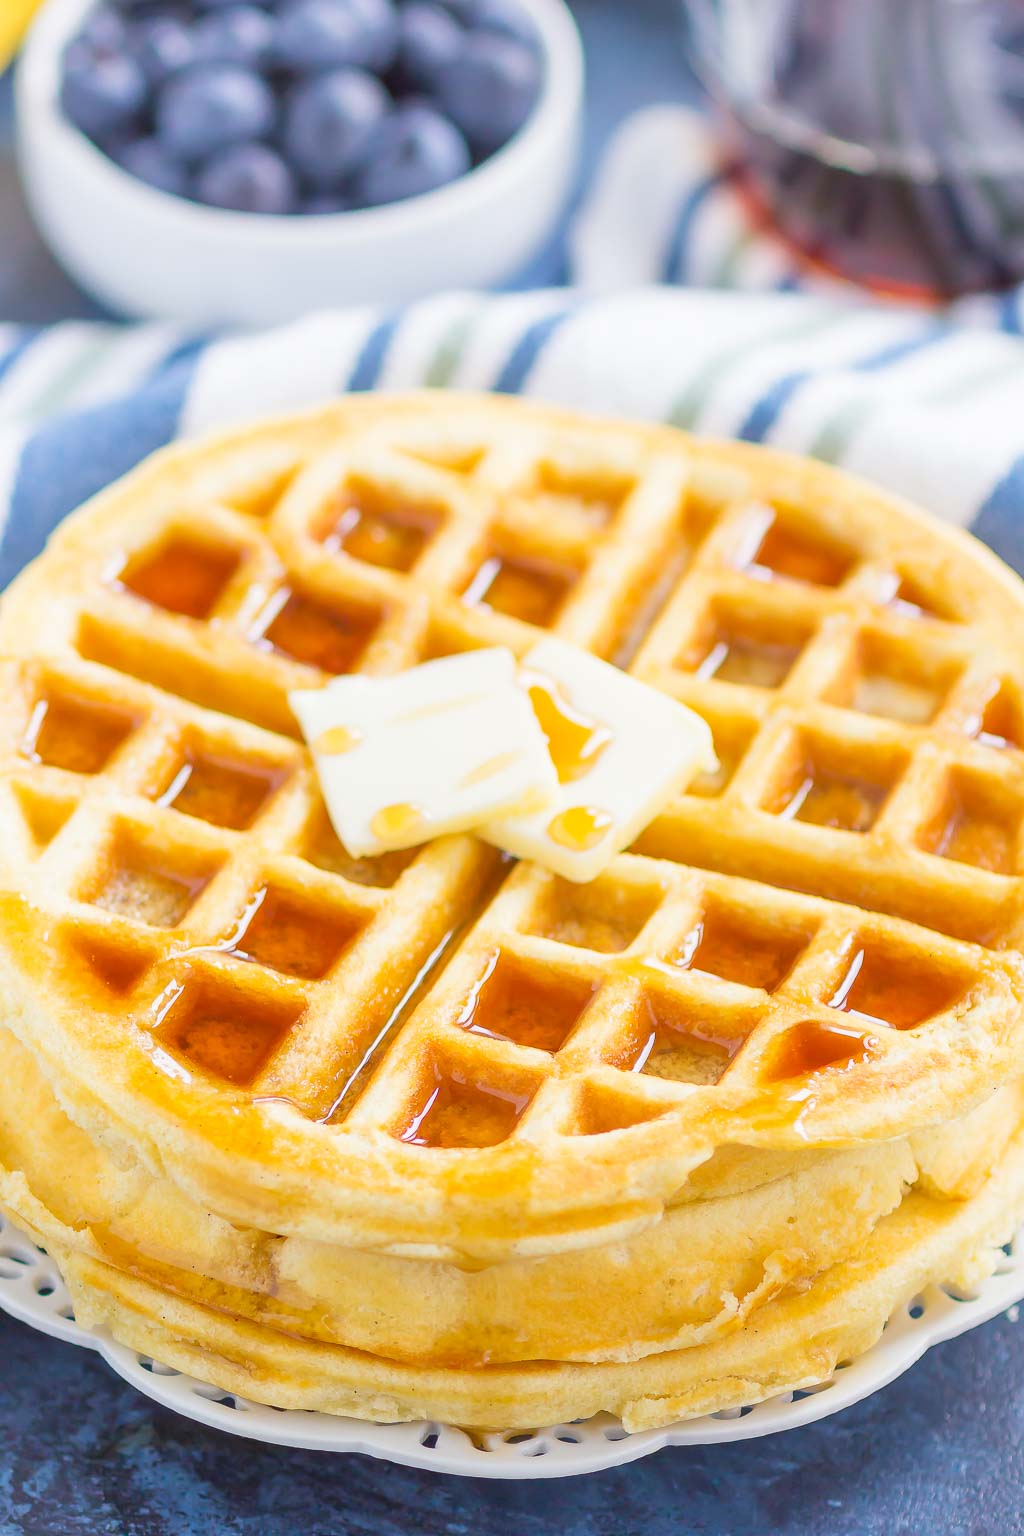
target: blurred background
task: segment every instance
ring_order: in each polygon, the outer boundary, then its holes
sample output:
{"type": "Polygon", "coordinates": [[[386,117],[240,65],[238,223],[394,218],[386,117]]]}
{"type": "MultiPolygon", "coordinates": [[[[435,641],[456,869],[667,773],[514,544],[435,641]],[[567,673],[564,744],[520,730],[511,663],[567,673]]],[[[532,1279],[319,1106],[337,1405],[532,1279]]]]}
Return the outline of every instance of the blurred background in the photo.
{"type": "MultiPolygon", "coordinates": [[[[570,8],[581,34],[586,55],[587,80],[580,161],[563,215],[542,248],[501,286],[526,287],[565,281],[564,219],[583,186],[589,184],[615,129],[638,109],[655,102],[693,102],[701,95],[688,61],[678,0],[573,0],[570,8]]],[[[43,324],[66,318],[107,316],[111,309],[83,293],[53,258],[30,213],[15,156],[14,66],[0,76],[0,320],[43,324]]],[[[2,0],[16,10],[26,0],[2,0]]]]}
{"type": "Polygon", "coordinates": [[[3,0],[0,60],[22,59],[0,75],[0,317],[28,322],[122,314],[207,326],[271,323],[314,308],[369,301],[401,302],[449,287],[522,288],[572,282],[611,287],[665,278],[701,286],[822,287],[831,293],[930,305],[1009,288],[1024,275],[1024,12],[1017,0],[45,0],[3,0]],[[734,256],[757,238],[757,258],[741,269],[734,256]],[[699,212],[699,239],[676,261],[687,240],[699,212]]]}

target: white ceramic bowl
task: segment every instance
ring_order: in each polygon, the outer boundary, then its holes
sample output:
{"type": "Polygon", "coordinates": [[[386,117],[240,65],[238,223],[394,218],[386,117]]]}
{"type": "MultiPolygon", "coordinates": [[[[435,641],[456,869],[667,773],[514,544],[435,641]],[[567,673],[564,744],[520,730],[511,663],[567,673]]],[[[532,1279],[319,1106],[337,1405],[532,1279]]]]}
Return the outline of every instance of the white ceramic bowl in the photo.
{"type": "Polygon", "coordinates": [[[287,319],[318,308],[370,301],[403,302],[440,289],[492,286],[515,274],[547,238],[565,205],[576,165],[581,115],[583,71],[581,41],[563,0],[519,0],[540,29],[547,79],[533,117],[508,145],[466,177],[433,193],[381,208],[324,216],[264,216],[212,210],[152,189],[121,170],[63,118],[58,102],[61,53],[96,0],[49,0],[33,27],[19,66],[16,93],[19,155],[27,196],[42,232],[59,259],[80,285],[111,309],[137,316],[172,319],[192,325],[258,324],[287,319]]]}

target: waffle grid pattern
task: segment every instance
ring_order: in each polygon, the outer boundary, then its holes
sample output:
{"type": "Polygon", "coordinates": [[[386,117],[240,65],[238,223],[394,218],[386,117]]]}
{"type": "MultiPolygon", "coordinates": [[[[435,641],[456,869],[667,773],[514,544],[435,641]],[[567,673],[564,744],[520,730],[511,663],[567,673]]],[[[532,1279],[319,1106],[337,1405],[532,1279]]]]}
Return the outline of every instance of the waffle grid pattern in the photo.
{"type": "Polygon", "coordinates": [[[939,604],[883,551],[858,546],[856,525],[838,534],[828,508],[759,494],[746,474],[718,470],[713,456],[588,429],[551,434],[518,422],[461,430],[433,419],[344,436],[328,450],[168,503],[124,547],[107,545],[93,571],[64,571],[66,628],[46,659],[17,663],[5,706],[6,772],[34,900],[57,910],[109,1000],[151,1032],[151,1048],[169,1074],[205,1073],[258,1099],[281,1099],[311,1118],[449,1150],[600,1134],[643,1124],[709,1093],[792,1125],[814,1100],[805,1086],[766,1107],[765,1088],[882,1058],[912,1063],[917,1041],[987,1001],[1006,1010],[1011,946],[1020,942],[1020,825],[1024,802],[1024,714],[1014,669],[979,638],[976,614],[939,604]],[[529,865],[512,870],[472,838],[444,839],[413,856],[352,861],[331,834],[285,695],[344,671],[388,672],[474,645],[505,644],[522,653],[542,628],[609,656],[710,719],[724,768],[670,808],[599,882],[577,890],[529,865]]]}

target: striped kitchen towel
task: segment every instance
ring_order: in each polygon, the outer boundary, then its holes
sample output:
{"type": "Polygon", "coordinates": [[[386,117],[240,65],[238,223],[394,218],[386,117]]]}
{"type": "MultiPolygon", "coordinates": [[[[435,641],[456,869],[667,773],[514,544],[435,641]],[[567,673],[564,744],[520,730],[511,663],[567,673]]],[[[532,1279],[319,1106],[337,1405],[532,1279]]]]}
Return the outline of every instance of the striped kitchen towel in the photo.
{"type": "Polygon", "coordinates": [[[804,294],[695,291],[661,286],[597,295],[558,290],[490,297],[471,294],[440,295],[396,312],[354,310],[317,315],[272,331],[208,342],[185,338],[164,327],[60,326],[40,333],[0,328],[0,584],[37,552],[56,523],[81,502],[163,444],[254,416],[285,412],[345,391],[428,387],[513,392],[608,413],[667,421],[705,433],[747,438],[817,455],[901,491],[948,520],[972,529],[1024,571],[1024,340],[991,328],[968,327],[905,310],[852,307],[804,294]]]}

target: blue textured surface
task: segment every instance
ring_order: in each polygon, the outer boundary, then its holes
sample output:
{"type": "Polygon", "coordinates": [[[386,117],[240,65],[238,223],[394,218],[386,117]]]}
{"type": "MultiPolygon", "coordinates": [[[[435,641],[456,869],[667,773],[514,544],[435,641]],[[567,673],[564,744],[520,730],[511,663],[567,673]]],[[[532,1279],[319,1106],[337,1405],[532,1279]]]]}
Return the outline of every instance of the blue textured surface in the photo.
{"type": "MultiPolygon", "coordinates": [[[[902,1536],[1013,1536],[1024,1528],[1024,1327],[1002,1319],[936,1351],[875,1399],[821,1424],[786,1436],[735,1445],[663,1452],[649,1460],[592,1478],[540,1485],[469,1483],[353,1458],[337,1458],[251,1445],[216,1434],[159,1409],[122,1384],[94,1356],[47,1340],[0,1316],[0,1536],[407,1536],[542,1536],[902,1536]]],[[[591,87],[587,161],[591,164],[614,121],[640,103],[687,95],[676,42],[672,0],[578,0],[577,8],[589,46],[591,87]]],[[[9,142],[0,99],[0,319],[47,320],[91,312],[42,251],[29,225],[5,150],[9,142]]]]}
{"type": "Polygon", "coordinates": [[[646,1461],[590,1477],[543,1484],[501,1484],[442,1477],[353,1457],[340,1458],[236,1442],[162,1411],[119,1383],[97,1359],[70,1346],[41,1339],[13,1321],[0,1321],[5,1386],[0,1415],[0,1536],[208,1536],[505,1536],[876,1536],[1013,1536],[1022,1529],[1024,1407],[1022,1326],[1002,1320],[938,1348],[884,1393],[822,1424],[771,1439],[728,1446],[667,1450],[646,1461]]]}

